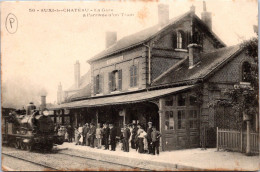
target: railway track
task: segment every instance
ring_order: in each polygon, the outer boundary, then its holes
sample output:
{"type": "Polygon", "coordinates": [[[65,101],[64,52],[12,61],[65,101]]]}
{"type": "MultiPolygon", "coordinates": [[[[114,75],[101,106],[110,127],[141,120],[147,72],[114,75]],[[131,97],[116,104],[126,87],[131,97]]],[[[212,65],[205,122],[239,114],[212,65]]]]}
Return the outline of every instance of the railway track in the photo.
{"type": "Polygon", "coordinates": [[[31,161],[31,160],[26,159],[19,157],[17,157],[13,155],[7,153],[3,153],[2,151],[2,155],[8,156],[13,158],[21,160],[27,162],[40,166],[46,168],[46,170],[58,171],[59,169],[53,167],[43,164],[31,161]]]}
{"type": "Polygon", "coordinates": [[[65,153],[59,152],[59,154],[70,156],[79,158],[92,160],[101,162],[106,163],[117,165],[124,166],[130,168],[132,168],[134,170],[140,170],[147,171],[151,171],[151,169],[142,168],[136,167],[129,165],[122,164],[114,162],[102,160],[93,158],[86,157],[82,156],[76,155],[65,153]]]}
{"type": "MultiPolygon", "coordinates": [[[[106,167],[106,163],[110,167],[114,165],[116,170],[118,166],[119,167],[122,169],[125,168],[125,169],[129,169],[141,171],[151,171],[151,169],[138,167],[131,165],[122,164],[115,162],[113,162],[92,157],[89,157],[78,155],[67,153],[61,152],[57,152],[52,155],[61,155],[57,157],[59,157],[62,156],[66,161],[72,157],[74,157],[74,160],[77,162],[75,159],[75,158],[80,160],[84,162],[85,161],[90,160],[89,163],[92,164],[97,162],[98,163],[103,164],[101,165],[104,169],[104,164],[106,167]]],[[[7,152],[2,152],[3,155],[8,156],[12,158],[24,161],[28,163],[33,164],[37,166],[42,167],[49,171],[60,171],[60,166],[58,166],[48,163],[50,164],[45,164],[38,161],[38,162],[26,158],[26,156],[20,156],[18,153],[18,155],[7,152]]],[[[64,164],[65,166],[70,164],[64,164]]],[[[96,167],[99,168],[99,166],[96,167]]],[[[68,166],[67,168],[69,169],[68,166]]],[[[66,170],[66,167],[65,168],[66,170]]]]}

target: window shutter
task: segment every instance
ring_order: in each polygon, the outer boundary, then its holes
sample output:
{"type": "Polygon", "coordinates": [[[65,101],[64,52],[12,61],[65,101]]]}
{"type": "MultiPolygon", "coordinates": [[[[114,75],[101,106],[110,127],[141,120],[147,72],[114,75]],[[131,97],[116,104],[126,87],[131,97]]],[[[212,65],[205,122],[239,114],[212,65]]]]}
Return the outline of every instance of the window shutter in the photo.
{"type": "Polygon", "coordinates": [[[135,79],[134,86],[137,86],[138,82],[138,70],[137,66],[134,66],[134,73],[135,79]]]}
{"type": "Polygon", "coordinates": [[[109,92],[113,91],[112,90],[112,72],[110,72],[108,73],[109,77],[108,75],[109,81],[109,92]]]}
{"type": "Polygon", "coordinates": [[[99,78],[99,93],[102,93],[103,85],[103,77],[100,73],[99,78]]]}
{"type": "Polygon", "coordinates": [[[99,94],[99,90],[100,84],[99,86],[100,82],[100,75],[97,75],[96,78],[96,93],[99,94]]]}
{"type": "Polygon", "coordinates": [[[122,70],[118,70],[118,90],[122,90],[122,70]]]}
{"type": "Polygon", "coordinates": [[[181,31],[182,43],[182,49],[186,49],[187,47],[187,43],[186,40],[187,42],[187,37],[185,33],[186,32],[181,31]]]}
{"type": "Polygon", "coordinates": [[[96,76],[94,76],[94,80],[93,84],[94,82],[93,86],[94,94],[96,94],[96,76]]]}
{"type": "Polygon", "coordinates": [[[177,48],[177,36],[176,32],[173,32],[172,41],[173,41],[172,44],[173,42],[173,47],[174,49],[177,48]]]}
{"type": "Polygon", "coordinates": [[[133,66],[134,68],[133,64],[130,68],[130,87],[133,87],[133,74],[134,76],[133,71],[134,69],[133,66]]]}

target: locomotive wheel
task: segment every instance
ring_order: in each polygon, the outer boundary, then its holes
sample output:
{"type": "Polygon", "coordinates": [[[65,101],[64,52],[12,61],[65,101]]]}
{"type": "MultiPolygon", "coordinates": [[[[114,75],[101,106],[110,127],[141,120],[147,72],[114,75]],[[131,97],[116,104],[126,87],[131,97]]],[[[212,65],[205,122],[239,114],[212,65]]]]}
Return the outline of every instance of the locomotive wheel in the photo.
{"type": "Polygon", "coordinates": [[[13,144],[16,149],[20,148],[19,147],[19,145],[17,141],[16,142],[15,140],[13,144]]]}
{"type": "Polygon", "coordinates": [[[26,150],[31,151],[33,150],[33,146],[29,144],[26,144],[26,150]]]}
{"type": "Polygon", "coordinates": [[[14,145],[14,146],[16,149],[20,149],[20,141],[19,140],[15,140],[14,145]]]}
{"type": "Polygon", "coordinates": [[[21,141],[20,144],[21,149],[24,150],[25,150],[26,146],[24,145],[26,144],[21,141]]]}
{"type": "Polygon", "coordinates": [[[22,141],[21,140],[17,140],[18,148],[21,149],[22,147],[22,141]]]}

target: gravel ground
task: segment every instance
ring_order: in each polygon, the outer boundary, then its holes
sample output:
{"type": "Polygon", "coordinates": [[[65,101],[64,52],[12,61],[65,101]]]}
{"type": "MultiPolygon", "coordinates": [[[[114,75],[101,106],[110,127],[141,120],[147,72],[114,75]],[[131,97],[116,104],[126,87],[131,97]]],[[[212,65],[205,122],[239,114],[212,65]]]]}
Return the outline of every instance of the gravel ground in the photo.
{"type": "MultiPolygon", "coordinates": [[[[23,158],[32,161],[45,165],[58,169],[63,170],[134,170],[134,168],[127,167],[122,165],[117,165],[109,163],[97,161],[98,160],[93,160],[85,159],[67,155],[60,154],[59,152],[49,153],[30,152],[7,147],[3,147],[2,150],[3,153],[7,153],[17,157],[23,158]]],[[[2,164],[7,166],[11,164],[11,162],[7,160],[2,164]]],[[[36,168],[31,171],[40,171],[38,170],[40,169],[36,168]]],[[[15,161],[18,165],[20,160],[16,160],[15,161]]],[[[34,165],[29,165],[32,166],[34,165]]]]}

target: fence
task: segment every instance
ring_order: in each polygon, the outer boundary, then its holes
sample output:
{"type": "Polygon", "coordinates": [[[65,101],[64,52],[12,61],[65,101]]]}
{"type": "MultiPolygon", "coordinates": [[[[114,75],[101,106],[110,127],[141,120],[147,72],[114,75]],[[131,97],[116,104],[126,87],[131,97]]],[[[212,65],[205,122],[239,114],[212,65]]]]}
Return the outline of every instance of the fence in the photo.
{"type": "MultiPolygon", "coordinates": [[[[247,137],[246,132],[232,130],[222,129],[217,128],[217,148],[218,150],[221,149],[229,150],[241,152],[245,152],[246,148],[247,141],[247,137]]],[[[259,133],[250,133],[250,144],[251,152],[254,153],[259,153],[259,133]]]]}

